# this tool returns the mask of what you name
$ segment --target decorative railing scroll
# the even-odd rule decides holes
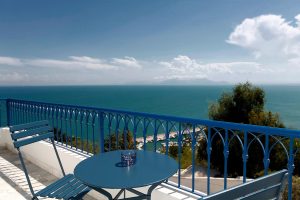
[[[100,153],[117,149],[125,149],[129,148],[164,152],[169,155],[171,146],[177,145],[178,174],[177,179],[172,181],[179,187],[200,195],[199,188],[204,187],[204,191],[208,194],[212,193],[211,183],[213,174],[212,165],[212,158],[219,149],[223,162],[221,175],[224,179],[223,186],[224,189],[228,188],[228,180],[230,167],[229,158],[234,153],[233,149],[239,149],[241,172],[244,184],[247,180],[249,169],[247,168],[249,160],[259,163],[263,168],[263,173],[268,175],[270,166],[273,161],[271,158],[275,148],[281,148],[287,162],[285,167],[289,170],[289,177],[288,196],[291,200],[292,190],[292,176],[295,165],[294,161],[299,150],[298,146],[300,135],[300,131],[287,129],[215,121],[151,114],[125,111],[90,107],[19,100],[13,99],[5,100],[8,126],[11,125],[46,119],[50,121],[55,131],[55,140],[60,144],[73,149],[90,154]],[[205,154],[206,168],[206,186],[199,185],[198,168],[202,165],[198,163],[198,158],[201,153]],[[191,152],[191,157],[189,161],[191,165],[188,172],[192,176],[188,179],[182,168],[185,157],[183,149],[188,148]],[[254,149],[261,155],[256,157],[260,159],[249,158],[249,152]],[[203,152],[199,152],[202,146],[204,147]]]

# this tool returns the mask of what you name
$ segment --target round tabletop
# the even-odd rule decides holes
[[[74,172],[75,177],[82,181],[85,184],[93,188],[123,189],[130,188],[140,187],[150,185],[161,182],[165,180],[170,177],[177,172],[178,166],[177,162],[172,158],[166,155],[158,153],[147,151],[137,151],[136,159],[136,163],[134,165],[126,167],[120,166],[121,156],[122,149],[118,151],[113,151],[96,155],[86,159],[81,162],[75,167]]]

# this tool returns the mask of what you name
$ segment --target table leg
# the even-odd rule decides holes
[[[94,189],[108,198],[108,200],[114,200],[111,194],[105,190],[100,188],[92,188]]]
[[[124,196],[125,194],[125,189],[121,189],[116,196],[115,196],[113,200],[117,200],[121,195],[124,191]]]
[[[108,200],[117,200],[121,195],[124,191],[124,200],[139,200],[143,199],[147,200],[151,200],[151,194],[155,188],[163,182],[164,181],[157,183],[156,183],[150,186],[146,194],[145,194],[134,189],[129,188],[127,189],[121,189],[115,197],[113,198],[111,194],[105,190],[100,188],[94,188],[94,189],[108,198]],[[139,196],[133,197],[126,198],[125,195],[125,191],[127,190]]]
[[[164,181],[157,183],[150,186],[147,192],[147,194],[145,194],[134,189],[132,189],[128,188],[127,190],[137,195],[139,195],[135,197],[125,198],[123,199],[130,200],[139,200],[143,199],[147,200],[151,200],[151,194],[154,189]]]
[[[163,182],[164,181],[157,183],[150,186],[147,193],[147,200],[151,200],[151,194],[154,189]]]

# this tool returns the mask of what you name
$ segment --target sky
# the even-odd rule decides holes
[[[155,84],[189,82],[207,80],[219,83],[236,83],[248,81],[257,84],[300,84],[300,2],[293,0],[200,0],[99,0],[91,0],[87,1],[77,0],[0,0],[0,86],[13,85],[107,85],[140,84]]]

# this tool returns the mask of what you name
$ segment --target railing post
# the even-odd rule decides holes
[[[95,126],[96,114],[94,113],[92,113],[92,138],[93,152],[94,156],[96,153],[95,147],[96,149],[95,144]],[[100,149],[100,146],[99,147]],[[100,150],[99,151],[100,153]]]
[[[137,127],[137,122],[135,114],[133,117],[134,118],[133,122],[134,126],[133,133],[134,142],[133,140],[134,144],[134,150],[136,150],[136,145],[137,147],[136,143],[136,139]]]
[[[227,170],[228,164],[227,164],[229,152],[228,141],[228,129],[226,129],[225,132],[224,150],[223,152],[224,156],[224,190],[227,189]]]
[[[154,123],[154,135],[153,140],[154,146],[153,151],[156,152],[157,148],[157,130],[158,132],[157,128],[158,130],[157,125],[157,120],[155,120]]]
[[[147,129],[148,125],[146,123],[146,118],[144,118],[143,121],[143,144],[144,142],[143,146],[143,150],[146,150],[146,139]]]
[[[129,120],[129,116],[125,115],[124,118],[124,125],[123,134],[123,138],[124,148],[125,150],[129,148],[128,147],[130,148],[129,143],[130,145],[130,141],[127,141],[127,134],[129,137],[129,128],[128,124],[130,119]]]
[[[178,146],[178,187],[180,187],[181,183],[181,145],[182,137],[181,138],[182,134],[181,133],[182,129],[181,131],[182,127],[181,129],[182,125],[180,121],[178,131],[178,142],[177,140]]]
[[[166,141],[165,152],[166,150],[165,154],[168,155],[169,147],[169,139],[170,141],[169,136],[169,123],[167,120],[166,125],[166,130],[165,128],[166,132],[165,130],[166,135],[165,137],[166,139]]]
[[[246,178],[247,168],[248,152],[248,144],[247,131],[244,131],[244,138],[243,153],[243,183],[246,183]]]
[[[10,100],[8,98],[6,101],[6,108],[7,122],[7,126],[10,126],[11,124],[11,116],[10,112],[11,112],[10,104]]]
[[[210,193],[210,165],[211,149],[212,151],[211,146],[211,129],[212,128],[208,127],[208,131],[207,144],[207,195],[211,194]]]
[[[294,168],[294,137],[290,137],[289,147],[289,151],[288,168],[288,200],[292,200],[292,179]]]
[[[264,164],[264,175],[267,175],[268,174],[269,162],[270,164],[269,155],[269,136],[267,135],[265,135],[265,147],[264,158],[264,162],[263,160]]]
[[[192,140],[192,192],[194,192],[195,188],[195,152],[196,140],[195,125],[193,124]]]
[[[104,114],[105,113],[101,112],[99,114],[99,119],[100,131],[100,135],[99,139],[101,140],[99,142],[100,146],[99,144],[100,148],[100,152],[103,153],[104,153]]]

